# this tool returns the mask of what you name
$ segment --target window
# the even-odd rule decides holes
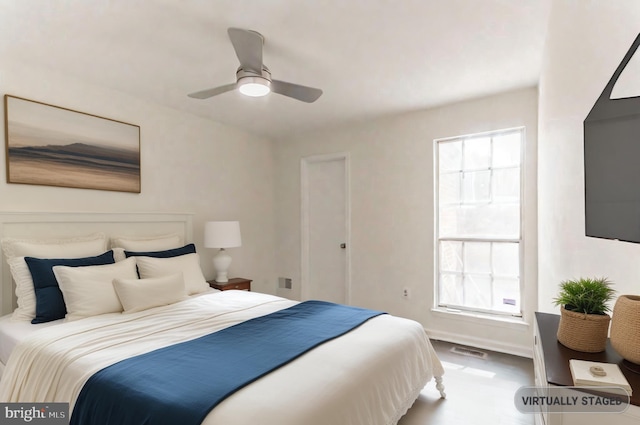
[[[521,162],[524,129],[508,130],[439,140],[435,142],[436,204],[436,239],[437,306],[441,307],[487,313],[521,316],[522,237],[521,232],[521,193],[522,181]]]

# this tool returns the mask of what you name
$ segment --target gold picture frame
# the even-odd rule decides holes
[[[8,183],[39,185],[141,193],[140,163],[140,127],[135,125],[40,102],[9,95],[4,95],[5,115],[6,176]]]

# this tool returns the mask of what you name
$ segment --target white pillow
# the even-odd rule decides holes
[[[3,238],[0,243],[7,259],[24,256],[29,256],[39,258],[79,258],[93,256],[101,254],[107,251],[107,239],[105,233],[97,233],[88,236],[60,239],[31,239]]]
[[[140,277],[144,279],[149,278],[164,276],[180,272],[183,273],[185,287],[188,295],[200,293],[210,289],[209,285],[204,277],[200,267],[199,256],[197,253],[193,253],[175,257],[165,258],[146,257],[142,256],[136,257]]]
[[[123,308],[113,286],[113,280],[117,278],[128,279],[137,279],[135,257],[115,263],[105,265],[73,267],[65,266],[54,266],[53,270],[63,295],[67,311],[66,320],[71,321],[92,316],[109,313],[122,312]]]
[[[0,242],[14,281],[16,285],[16,294],[18,307],[13,311],[12,320],[21,321],[34,319],[36,312],[36,298],[32,278],[24,257],[27,256],[39,258],[78,258],[89,257],[102,254],[106,251],[107,239],[105,233],[97,233],[88,236],[60,239],[31,239],[3,238]]]
[[[117,262],[121,261],[127,258],[125,253],[125,249],[123,248],[114,247],[112,250],[114,257],[114,261]]]
[[[23,257],[16,257],[7,260],[13,279],[16,284],[15,294],[16,293],[18,307],[14,311],[12,315],[12,320],[17,321],[30,321],[36,316],[36,297],[32,277],[27,264]]]
[[[177,234],[172,234],[156,236],[140,237],[115,237],[111,238],[111,248],[123,248],[128,251],[146,252],[166,250],[183,246],[182,236],[176,233]]]
[[[145,310],[150,308],[172,304],[186,298],[187,294],[182,273],[176,273],[176,274],[154,278],[140,279],[125,279],[117,278],[113,281],[113,285],[121,303],[124,309],[124,313],[130,313]]]

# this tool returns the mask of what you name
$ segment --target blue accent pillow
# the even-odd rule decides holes
[[[196,253],[196,248],[193,243],[184,246],[184,247],[160,251],[140,252],[125,251],[125,256],[128,258],[134,256],[140,256],[160,258],[169,258],[194,253]]]
[[[66,314],[66,308],[61,290],[60,289],[53,270],[53,266],[70,266],[74,267],[110,264],[115,263],[112,250],[98,256],[72,259],[41,259],[30,257],[25,257],[25,261],[29,268],[33,280],[36,299],[36,317],[30,322],[34,324],[43,323],[64,318]]]

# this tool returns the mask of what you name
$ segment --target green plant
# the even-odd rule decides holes
[[[588,314],[596,314],[603,315],[610,311],[607,303],[612,300],[615,292],[611,287],[611,283],[605,278],[581,278],[574,280],[568,280],[561,282],[559,294],[554,300],[555,305],[563,306],[568,310]]]

